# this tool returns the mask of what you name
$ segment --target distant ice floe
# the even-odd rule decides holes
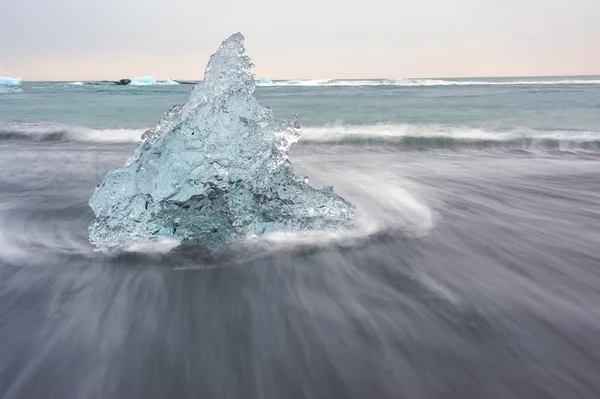
[[[156,84],[156,80],[151,76],[147,76],[145,77],[134,77],[129,84],[129,85],[138,86],[155,85]]]
[[[258,82],[258,84],[267,85],[269,85],[273,83],[271,80],[265,77],[261,77]]]
[[[139,86],[162,85],[179,85],[180,83],[176,81],[169,79],[168,79],[164,81],[157,81],[151,76],[148,76],[144,77],[136,77],[132,78],[130,83],[128,85]]]
[[[169,79],[166,80],[162,82],[158,82],[159,85],[179,85],[180,83],[176,81]]]
[[[21,78],[1,77],[0,78],[0,85],[9,86],[16,86],[21,85],[22,80],[21,79]]]

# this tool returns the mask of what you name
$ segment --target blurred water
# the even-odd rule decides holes
[[[194,248],[177,248],[169,253],[156,248],[113,254],[96,253],[87,240],[87,227],[93,215],[86,202],[106,170],[123,164],[135,146],[133,139],[77,139],[78,135],[105,134],[107,129],[144,128],[159,118],[166,105],[184,100],[189,87],[111,88],[90,94],[87,87],[65,88],[77,106],[58,106],[56,93],[39,102],[25,97],[33,84],[24,84],[21,92],[0,97],[0,114],[6,134],[0,141],[0,398],[427,398],[597,398],[600,394],[600,287],[600,160],[597,148],[526,148],[468,145],[440,146],[426,140],[415,146],[368,141],[325,143],[314,138],[292,149],[291,160],[298,175],[309,175],[314,186],[329,185],[357,206],[357,229],[348,235],[278,235],[239,245],[213,257]],[[366,127],[377,121],[391,126],[416,126],[409,118],[420,118],[417,126],[453,125],[452,135],[467,134],[459,126],[493,125],[501,90],[505,103],[534,101],[535,105],[503,108],[503,129],[557,128],[565,135],[599,127],[597,86],[562,86],[540,94],[527,87],[452,87],[447,107],[441,98],[444,88],[258,87],[258,97],[284,115],[313,101],[301,114],[303,124],[320,132],[337,111],[345,127],[355,118]],[[33,139],[59,123],[64,132],[42,140]],[[466,92],[481,91],[479,99],[470,98]],[[135,136],[142,131],[121,131]]]

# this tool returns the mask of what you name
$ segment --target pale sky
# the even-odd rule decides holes
[[[369,0],[304,0],[300,1],[276,0],[0,0],[0,76],[21,77],[25,80],[112,80],[150,75],[158,79],[201,79],[207,59],[230,34],[240,31],[245,35],[247,51],[256,65],[255,74],[273,79],[448,77],[563,75],[600,75],[600,0]]]

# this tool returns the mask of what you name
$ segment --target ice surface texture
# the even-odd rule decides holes
[[[16,86],[21,84],[21,78],[20,78],[0,77],[0,85],[11,86]]]
[[[141,143],[123,168],[111,170],[99,184],[89,202],[96,216],[90,226],[90,241],[100,248],[112,248],[163,237],[201,244],[211,250],[217,250],[240,238],[277,231],[304,230],[338,230],[352,227],[354,207],[327,187],[317,190],[293,174],[287,153],[291,145],[300,138],[298,120],[294,117],[284,121],[275,120],[270,109],[262,107],[253,96],[255,81],[251,71],[253,65],[245,53],[243,36],[239,32],[226,39],[207,64],[204,80],[195,87],[187,103],[172,107],[155,128],[146,132]]]

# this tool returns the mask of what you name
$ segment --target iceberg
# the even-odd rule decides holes
[[[152,85],[156,84],[156,80],[151,76],[147,76],[145,77],[134,77],[129,84],[130,85],[135,85],[139,86],[148,85]]]
[[[272,84],[273,82],[269,79],[265,77],[262,77],[260,78],[258,83],[261,84]]]
[[[21,85],[22,80],[20,78],[0,77],[0,85],[9,86],[16,86]]]
[[[300,136],[298,118],[294,116],[286,120],[276,120],[269,108],[262,107],[254,97],[255,81],[251,71],[253,64],[245,52],[243,35],[236,33],[224,41],[209,61],[202,81],[194,87],[187,103],[170,108],[155,128],[144,133],[140,144],[123,167],[109,171],[97,187],[88,203],[96,216],[89,226],[90,240],[99,249],[112,249],[160,239],[175,239],[184,244],[201,245],[211,251],[219,250],[240,239],[278,231],[305,230],[329,230],[350,229],[353,224],[354,206],[333,192],[332,186],[316,189],[309,185],[306,178],[294,175],[287,153]]]

